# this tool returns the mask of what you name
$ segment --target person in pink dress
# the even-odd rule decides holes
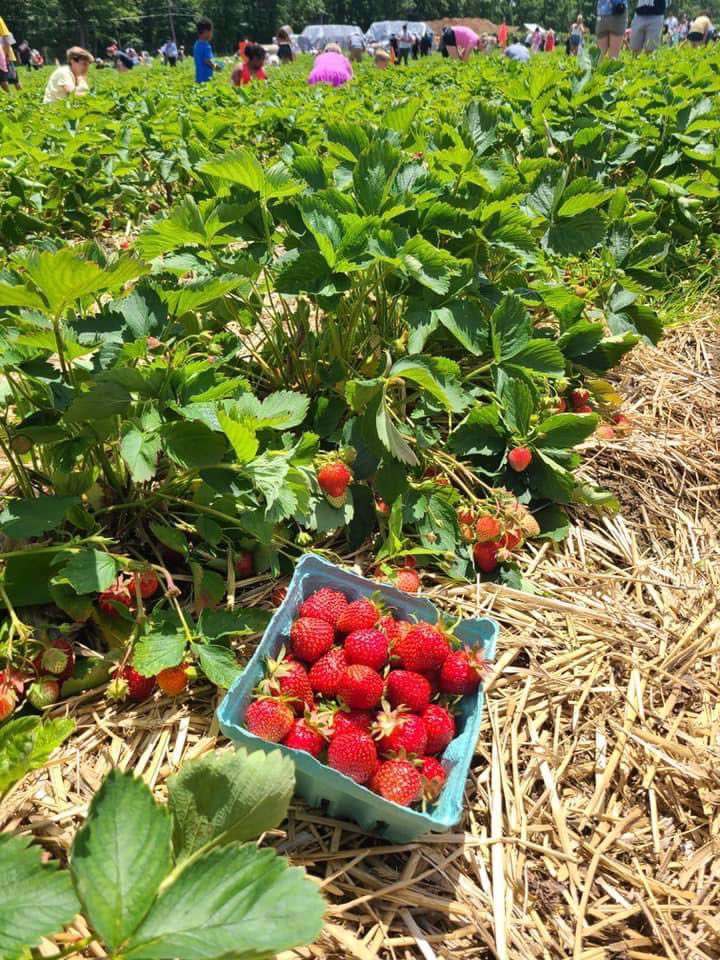
[[[454,45],[450,43],[445,44],[448,53],[451,58],[458,59],[467,62],[472,51],[477,48],[480,42],[480,37],[471,28],[460,25],[452,28],[452,32],[455,41]]]
[[[308,78],[308,84],[314,85],[322,83],[337,87],[341,86],[353,78],[353,71],[350,62],[342,53],[340,46],[334,43],[328,43],[322,53],[316,57],[312,70]]]

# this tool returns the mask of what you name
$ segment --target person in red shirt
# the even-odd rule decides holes
[[[237,65],[231,75],[231,82],[233,86],[237,87],[248,84],[254,79],[263,80],[268,79],[263,67],[266,57],[266,50],[259,44],[248,43],[245,48],[245,62]]]

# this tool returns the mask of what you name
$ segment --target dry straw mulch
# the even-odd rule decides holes
[[[526,573],[534,594],[487,586],[463,588],[428,583],[428,596],[455,613],[494,615],[502,625],[497,667],[489,686],[488,707],[466,793],[467,813],[456,831],[404,846],[365,836],[359,829],[297,803],[282,831],[265,838],[316,877],[328,900],[328,925],[318,944],[287,957],[378,958],[610,958],[704,960],[720,955],[720,572],[717,531],[720,526],[720,329],[700,320],[670,334],[659,350],[639,349],[622,368],[618,382],[636,426],[626,438],[593,447],[585,470],[616,491],[623,505],[620,515],[578,514],[569,539],[559,548],[544,546],[530,559]],[[64,855],[92,795],[112,764],[133,769],[162,793],[164,779],[185,759],[227,746],[219,735],[208,689],[184,700],[118,708],[91,693],[69,705],[79,724],[77,734],[47,770],[26,779],[8,798],[2,826],[33,834],[54,853]],[[259,583],[255,596],[267,596],[269,586]]]

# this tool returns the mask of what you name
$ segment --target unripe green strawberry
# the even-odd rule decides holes
[[[44,676],[34,681],[30,686],[27,693],[27,698],[30,703],[38,709],[42,709],[53,704],[59,699],[60,693],[60,684],[55,676]]]

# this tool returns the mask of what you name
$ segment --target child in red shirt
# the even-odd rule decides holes
[[[233,86],[237,87],[248,84],[254,79],[267,80],[267,75],[263,68],[266,56],[266,51],[261,45],[257,44],[248,43],[245,48],[245,62],[237,64],[231,75],[231,82]]]

